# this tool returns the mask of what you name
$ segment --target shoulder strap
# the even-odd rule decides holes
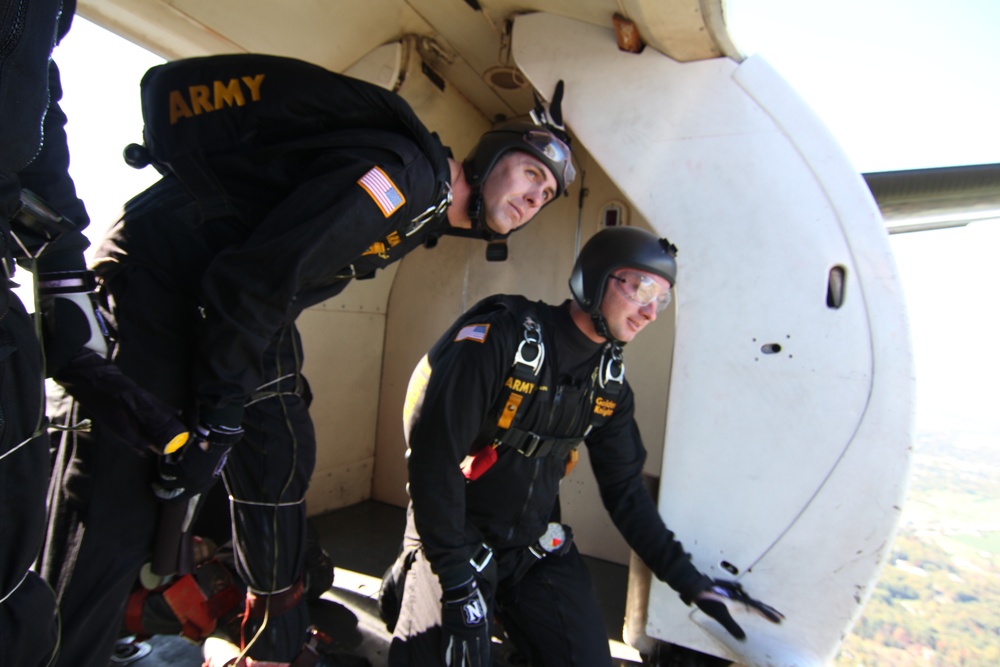
[[[520,409],[526,411],[534,392],[538,371],[532,368],[533,364],[515,359],[510,376],[505,384],[509,392],[506,404],[498,420],[494,444],[512,447],[524,456],[531,457],[555,456],[565,459],[594,428],[602,426],[614,414],[624,382],[624,361],[621,346],[609,342],[604,347],[597,367],[594,371],[590,420],[583,435],[566,437],[546,436],[519,428],[512,422]],[[525,337],[519,345],[518,354],[530,341],[529,317],[525,320]],[[544,359],[544,346],[536,363],[539,368]]]
[[[525,397],[534,395],[545,357],[545,349],[541,326],[530,310],[523,318],[523,336],[516,351],[510,374],[504,384],[508,392],[504,407],[500,413],[497,424],[500,429],[509,430]]]
[[[625,369],[622,348],[618,344],[609,342],[605,346],[601,356],[600,365],[595,374],[594,398],[590,424],[587,433],[594,428],[601,426],[611,417],[617,405],[624,383]]]

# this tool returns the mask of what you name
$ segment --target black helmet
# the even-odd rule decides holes
[[[469,214],[475,226],[486,232],[485,221],[481,219],[482,214],[481,187],[501,157],[509,151],[518,150],[531,154],[543,162],[557,181],[557,190],[553,199],[563,194],[568,186],[574,181],[576,174],[572,161],[572,154],[568,144],[568,137],[561,131],[529,122],[517,121],[505,123],[483,134],[463,163],[465,177],[472,189]]]
[[[601,320],[600,307],[609,276],[617,269],[626,267],[638,269],[658,275],[669,281],[672,286],[676,284],[677,265],[676,260],[677,248],[665,238],[660,238],[649,232],[635,227],[610,227],[597,232],[583,247],[576,261],[569,280],[570,289],[574,298],[584,311]]]
[[[553,175],[557,183],[556,197],[562,195],[575,178],[576,172],[571,160],[572,156],[566,136],[550,128],[523,121],[505,123],[483,134],[477,144],[466,158],[463,164],[467,181],[473,187],[481,187],[501,156],[512,150],[520,150],[535,156],[545,164]]]

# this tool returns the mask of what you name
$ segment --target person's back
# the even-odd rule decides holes
[[[569,149],[552,131],[522,124],[491,129],[486,149],[476,151],[476,193],[467,180],[466,169],[416,119],[401,100],[366,84],[348,83],[403,111],[406,122],[365,126],[366,108],[359,111],[360,120],[341,130],[320,124],[311,132],[285,132],[284,123],[268,123],[266,141],[255,131],[235,149],[212,133],[177,142],[163,139],[199,120],[225,127],[229,113],[240,128],[249,106],[214,105],[199,116],[190,105],[209,105],[207,98],[176,81],[146,97],[166,102],[151,108],[168,112],[163,122],[146,122],[147,155],[166,177],[130,202],[98,250],[95,267],[113,310],[118,346],[114,359],[124,372],[180,412],[194,435],[181,448],[145,458],[112,454],[116,445],[99,422],[90,438],[101,441],[106,458],[93,458],[102,448],[64,446],[78,458],[66,467],[95,493],[81,513],[87,532],[74,570],[62,573],[82,615],[70,625],[78,640],[97,626],[115,625],[137,572],[152,547],[157,514],[177,513],[209,493],[221,474],[231,503],[238,569],[248,587],[246,628],[221,663],[241,653],[256,660],[291,662],[302,652],[309,620],[301,586],[306,514],[304,500],[315,461],[315,436],[308,411],[311,394],[302,373],[302,344],[294,322],[303,309],[339,293],[352,280],[373,274],[438,235],[459,227],[481,238],[522,227],[572,180]],[[279,58],[249,55],[213,57],[169,64],[143,79],[155,82],[158,73],[195,74],[221,67],[289,64]],[[524,200],[515,219],[484,214],[475,229],[469,213],[473,199],[491,211],[515,196]],[[269,108],[279,114],[284,105],[268,96],[282,67],[262,77],[247,75],[259,100],[278,102]],[[100,646],[63,664],[97,664],[108,655]],[[98,594],[110,602],[101,609],[84,606]],[[129,151],[141,165],[142,150]],[[232,81],[223,74],[205,80]],[[276,86],[292,95],[296,86]]]
[[[232,423],[240,428],[241,442],[226,468],[236,470],[228,481],[242,548],[239,569],[260,609],[273,604],[268,633],[251,648],[254,658],[291,661],[300,653],[307,638],[308,615],[296,582],[302,580],[299,548],[305,529],[304,497],[315,459],[307,386],[301,375],[302,353],[294,321],[303,309],[340,292],[358,272],[384,267],[442,225],[440,219],[393,249],[395,256],[363,255],[377,238],[394,232],[399,219],[411,219],[432,205],[440,187],[431,161],[410,138],[385,131],[362,128],[294,139],[295,151],[284,151],[280,142],[266,155],[218,155],[204,160],[212,170],[212,190],[192,192],[190,179],[170,173],[126,205],[122,220],[112,228],[95,254],[94,267],[115,309],[114,325],[119,344],[114,359],[124,372],[188,417],[216,410],[208,423]],[[120,624],[117,603],[98,610],[85,601],[100,596],[124,601],[149,553],[160,505],[149,483],[157,478],[157,460],[123,452],[108,458],[90,458],[89,449],[65,444],[76,451],[95,488],[115,488],[116,502],[97,491],[86,507],[87,534],[76,560],[56,577],[68,587],[69,635],[62,665],[102,664],[111,652],[106,638],[99,647],[86,639]],[[386,217],[356,181],[377,162],[408,195],[408,204],[397,219]],[[191,382],[216,397],[213,404],[192,405]],[[96,423],[93,437],[109,452],[119,445]],[[238,453],[269,450],[265,469]],[[269,397],[244,408],[245,397],[260,392]],[[265,617],[254,612],[253,625]]]

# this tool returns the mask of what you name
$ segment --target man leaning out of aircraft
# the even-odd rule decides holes
[[[729,613],[728,604],[743,604],[775,623],[783,618],[776,610],[747,596],[738,583],[711,579],[697,570],[664,522],[640,478],[646,455],[633,414],[634,396],[624,376],[622,349],[670,303],[677,272],[674,245],[642,229],[621,227],[599,231],[582,249],[569,279],[573,298],[557,306],[506,295],[489,297],[468,311],[442,336],[413,373],[405,402],[410,504],[402,554],[383,579],[379,610],[394,633],[388,657],[391,667],[440,665],[489,666],[495,617],[524,658],[534,667],[611,665],[608,640],[591,578],[567,526],[560,523],[559,483],[575,461],[578,444],[585,442],[604,505],[628,544],[660,578],[741,640],[745,634]]]
[[[183,414],[193,434],[180,450],[142,457],[123,451],[97,423],[92,434],[100,447],[73,447],[62,489],[88,488],[87,498],[62,496],[66,541],[79,551],[51,583],[64,594],[62,665],[105,667],[109,659],[130,589],[153,544],[159,500],[180,503],[207,493],[221,473],[229,495],[237,565],[248,588],[244,634],[234,641],[251,659],[289,664],[302,653],[310,623],[302,586],[306,528],[305,496],[317,453],[296,320],[303,310],[341,292],[353,278],[370,274],[446,233],[463,231],[484,238],[518,230],[565,190],[574,177],[569,147],[553,128],[510,122],[485,133],[464,163],[458,162],[398,96],[292,59],[246,54],[171,62],[150,71],[143,80],[144,139],[154,161],[158,150],[176,152],[155,164],[167,175],[131,201],[96,253],[95,269],[113,306],[119,368]],[[252,137],[271,132],[272,143],[256,153],[243,143],[221,152],[217,143],[228,129],[246,127],[265,111],[274,115]],[[337,114],[322,108],[350,94],[373,106],[344,110],[353,123],[337,125]],[[319,107],[321,118],[289,123],[279,117],[283,108]],[[378,127],[362,123],[388,110]],[[302,126],[311,132],[287,136]],[[178,152],[179,141],[195,141]],[[296,95],[314,96],[301,104]]]

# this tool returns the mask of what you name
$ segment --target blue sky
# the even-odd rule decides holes
[[[847,0],[820,3],[814,0],[730,0],[729,26],[737,44],[745,53],[758,53],[768,60],[801,94],[833,132],[860,172],[1000,162],[1000,52],[994,47],[1000,31],[1000,2],[993,0]]]
[[[834,3],[811,0],[730,0],[728,20],[737,45],[747,54],[758,53],[770,62],[798,91],[832,131],[860,172],[967,164],[1000,162],[1000,52],[994,45],[1000,30],[1000,0],[844,0]],[[94,192],[87,205],[99,207],[94,218],[103,221],[103,195],[113,185],[116,191],[136,192],[150,179],[123,166],[118,153],[126,143],[140,139],[138,84],[143,72],[161,59],[120,39],[107,39],[107,33],[77,16],[73,29],[55,53],[63,72],[72,141],[83,147],[75,154],[87,157],[87,170],[75,173],[82,190]]]
[[[813,0],[730,0],[729,22],[737,44],[745,53],[761,55],[789,81],[832,131],[857,169],[861,172],[1000,162],[1000,50],[995,46],[1000,30],[1000,0],[844,0],[820,3]],[[1000,419],[993,403],[1000,364],[996,343],[994,258],[1000,245],[1000,219],[953,230],[891,236],[911,319],[918,379],[918,429],[952,433],[971,442],[1000,439]],[[156,179],[154,170],[133,171],[121,161],[121,148],[142,138],[137,85],[144,71],[162,60],[79,18],[55,55],[62,71],[73,161],[71,171],[92,216],[95,233],[117,217],[121,204]]]

